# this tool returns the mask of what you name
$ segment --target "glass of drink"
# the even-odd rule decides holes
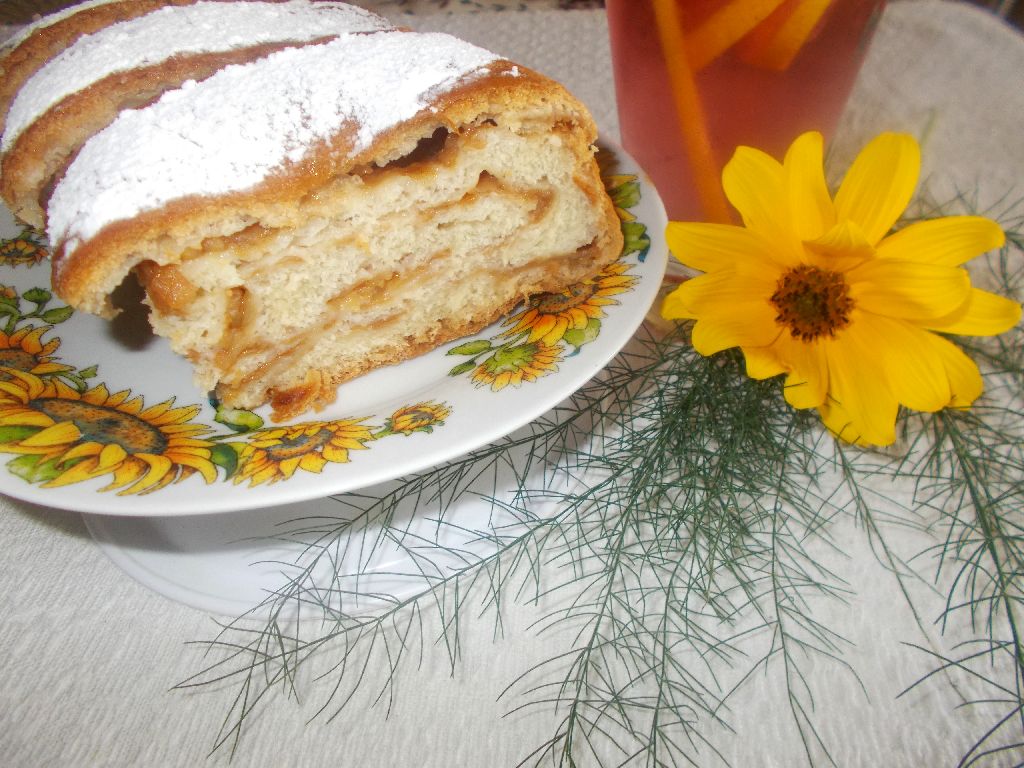
[[[791,142],[804,131],[817,130],[830,139],[850,93],[884,0],[606,0],[622,143],[652,177],[671,219],[730,222],[733,216],[721,190],[721,171],[738,145],[754,146],[780,159]]]

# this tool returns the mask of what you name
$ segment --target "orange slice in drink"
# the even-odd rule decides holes
[[[754,30],[788,0],[729,0],[686,35],[686,51],[691,71],[696,72],[702,69]]]
[[[832,0],[786,0],[777,10],[741,42],[737,49],[738,54],[743,61],[761,68],[778,71],[785,71],[814,32]]]
[[[693,169],[693,177],[705,216],[711,221],[726,223],[731,220],[728,204],[719,181],[719,167],[716,162],[707,127],[707,119],[688,56],[689,40],[684,35],[676,0],[652,0],[656,29],[667,69],[679,124],[682,142]]]

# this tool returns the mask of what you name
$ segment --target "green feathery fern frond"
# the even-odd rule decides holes
[[[520,756],[524,765],[727,765],[719,740],[739,728],[731,709],[757,676],[771,675],[784,686],[789,722],[811,765],[840,764],[820,725],[813,675],[827,665],[861,685],[846,657],[850,642],[820,619],[819,606],[851,600],[856,590],[830,564],[845,552],[832,531],[851,520],[913,614],[921,641],[906,640],[926,669],[902,696],[969,678],[988,692],[962,701],[990,718],[962,764],[983,765],[1024,750],[1024,516],[1021,328],[999,338],[973,342],[970,351],[986,370],[987,394],[973,409],[903,417],[901,450],[869,452],[840,445],[822,431],[813,416],[785,406],[778,381],[749,381],[737,353],[701,358],[686,342],[686,327],[664,338],[640,336],[598,377],[545,417],[496,444],[429,472],[395,482],[375,494],[340,496],[337,516],[293,521],[280,536],[305,548],[296,562],[280,563],[285,586],[206,642],[207,666],[181,686],[232,685],[235,694],[214,748],[237,744],[252,713],[276,697],[317,696],[313,717],[333,718],[350,706],[377,705],[388,711],[405,680],[437,646],[457,674],[464,623],[490,617],[501,635],[507,604],[537,606],[532,632],[565,641],[561,651],[523,671],[502,693],[510,714],[530,713],[550,718],[550,735]],[[423,585],[417,592],[365,595],[359,587],[382,549],[398,552],[414,577]],[[992,262],[993,275],[1008,295],[1021,296],[1020,237],[1011,231],[1005,251]],[[469,531],[454,510],[468,500],[489,510],[487,524]],[[896,545],[894,536],[908,530],[932,543],[910,556]],[[913,595],[921,590],[946,597],[942,615],[930,616]],[[909,485],[908,500],[882,499],[871,487],[882,482]],[[411,526],[410,508],[431,516],[432,532]]]

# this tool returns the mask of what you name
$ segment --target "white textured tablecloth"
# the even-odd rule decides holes
[[[215,686],[190,693],[168,689],[200,668],[200,654],[186,642],[212,636],[213,618],[148,591],[116,568],[92,542],[80,517],[1,499],[0,524],[4,555],[0,565],[0,765],[24,768],[39,766],[182,766],[227,763],[226,749],[206,758],[233,691]],[[980,207],[1024,191],[1024,41],[999,21],[967,6],[907,0],[889,5],[834,150],[838,159],[850,158],[864,138],[885,129],[906,130],[923,137],[927,185],[940,200],[959,190],[977,190]],[[506,716],[509,702],[497,700],[503,689],[531,664],[552,657],[568,638],[538,635],[529,625],[542,614],[538,607],[506,607],[503,637],[495,638],[493,619],[463,622],[461,656],[453,675],[444,649],[428,647],[418,672],[403,676],[389,718],[384,705],[354,707],[336,720],[307,722],[317,702],[274,702],[252,720],[233,760],[238,766],[513,766],[554,730],[542,710]],[[903,602],[892,597],[893,584],[864,544],[853,543],[833,566],[850,585],[848,604],[822,608],[851,644],[845,655],[871,694],[867,698],[848,675],[815,681],[829,689],[814,712],[837,765],[952,766],[965,753],[981,721],[934,690],[896,698],[920,671],[905,668],[902,642],[921,642]],[[438,15],[402,19],[424,29],[449,30],[561,79],[589,105],[606,135],[618,136],[603,12],[564,12]],[[806,764],[802,747],[779,698],[777,680],[768,676],[752,683],[730,713],[737,735],[711,734],[721,754],[736,766],[785,766]],[[920,600],[938,615],[943,597],[922,586]],[[697,764],[719,764],[706,747],[694,757]],[[935,634],[929,639],[941,650],[953,640]]]

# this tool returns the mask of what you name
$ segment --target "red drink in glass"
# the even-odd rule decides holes
[[[779,159],[798,134],[815,129],[830,139],[850,93],[884,0],[671,0],[676,38],[684,50],[685,77],[693,84],[700,115],[680,115],[674,92],[679,86],[666,65],[665,39],[655,7],[661,0],[606,0],[622,143],[652,177],[672,220],[716,220],[724,217],[700,195],[701,175],[714,174],[713,184],[719,185],[721,170],[738,145],[754,146]],[[696,162],[684,139],[695,131],[703,133],[707,163]]]

